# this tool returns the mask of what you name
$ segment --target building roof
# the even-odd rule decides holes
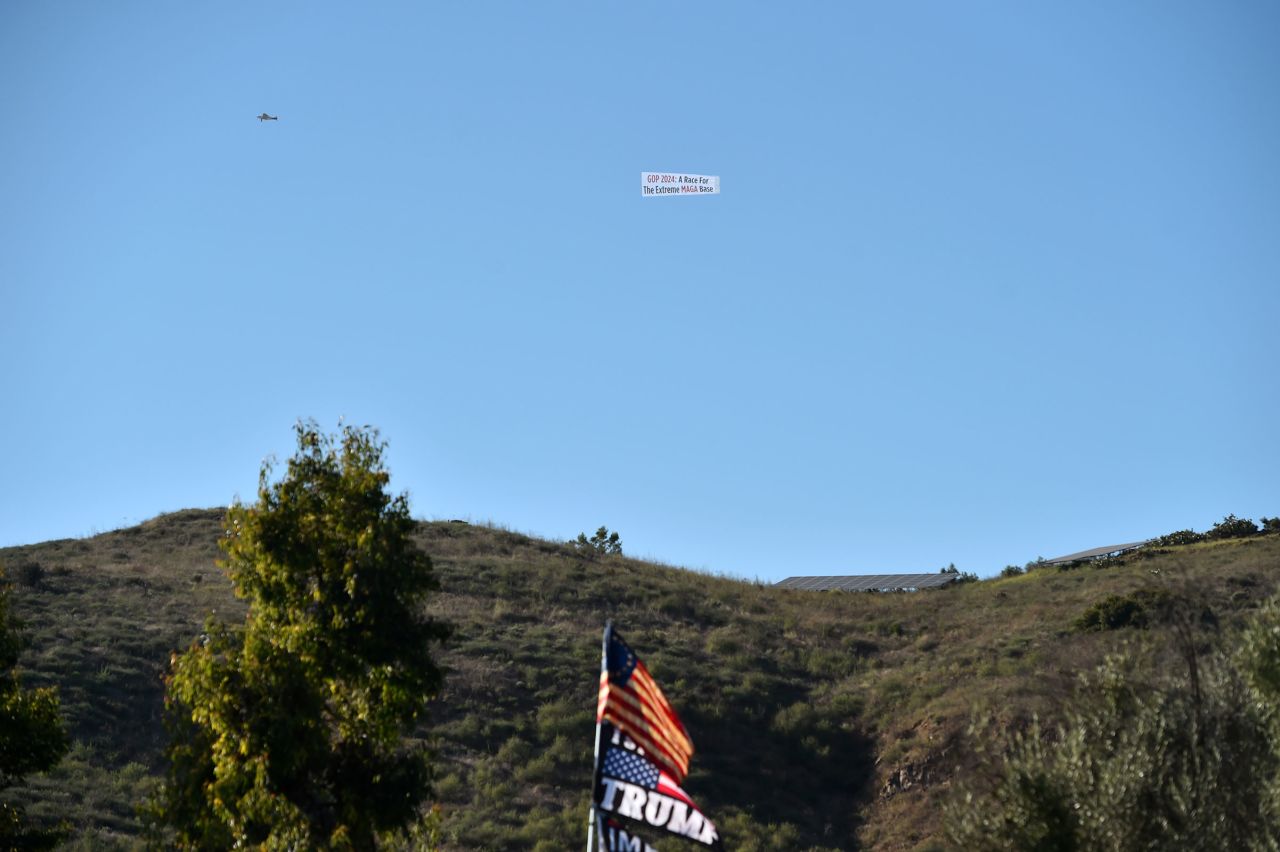
[[[1138,548],[1148,543],[1149,539],[1143,541],[1099,547],[1046,560],[1044,564],[1063,564],[1097,558],[1121,553]]]
[[[801,576],[788,578],[774,584],[778,587],[801,590],[818,591],[838,590],[843,591],[888,591],[911,590],[940,587],[958,579],[959,575],[955,573],[915,573],[913,574],[887,574],[832,576]]]

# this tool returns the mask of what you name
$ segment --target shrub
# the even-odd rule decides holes
[[[1111,595],[1088,608],[1074,623],[1075,629],[1082,632],[1111,630],[1129,627],[1143,629],[1159,619],[1167,612],[1172,602],[1168,594],[1161,591],[1142,589],[1127,595]]]
[[[1280,517],[1270,518],[1264,516],[1260,518],[1261,530],[1262,534],[1280,534]]]
[[[1252,520],[1237,518],[1232,514],[1226,517],[1205,534],[1208,539],[1217,539],[1240,538],[1252,536],[1258,532],[1258,527]]]
[[[42,564],[33,560],[29,560],[17,564],[14,570],[14,579],[19,585],[29,588],[40,588],[43,584],[46,572]]]
[[[1026,569],[1016,565],[1007,565],[1001,571],[999,576],[1003,578],[1019,576],[1025,573]]]
[[[583,532],[571,543],[578,552],[589,556],[604,555],[618,555],[622,554],[622,548],[619,533],[615,531],[611,533],[605,526],[601,526],[589,540]]]
[[[1274,597],[1262,606],[1257,614],[1244,630],[1239,647],[1238,662],[1253,692],[1261,699],[1258,703],[1271,727],[1274,738],[1273,746],[1280,747],[1280,598]],[[1276,786],[1276,792],[1280,793],[1280,786]]]
[[[1074,707],[1054,736],[1047,736],[1036,723],[1025,735],[1017,735],[996,769],[996,780],[989,791],[962,785],[944,810],[945,835],[959,849],[972,850],[1272,849],[1277,827],[1269,793],[1280,762],[1258,700],[1226,658],[1198,660],[1193,649],[1183,656],[1189,663],[1187,672],[1162,683],[1140,683],[1130,657],[1112,657],[1081,683]]]
[[[1159,537],[1153,541],[1153,545],[1164,547],[1185,545],[1197,543],[1206,540],[1206,535],[1194,531],[1189,529],[1178,531]]]

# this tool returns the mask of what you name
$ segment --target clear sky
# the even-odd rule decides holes
[[[613,2],[197,3],[10,0],[0,17],[0,546],[91,534],[178,509],[253,500],[261,459],[291,454],[296,419],[374,424],[384,433],[393,480],[422,518],[470,518],[558,539],[608,524],[631,554],[742,577],[960,569],[988,576],[1006,564],[1280,511],[1280,4],[1265,2]],[[644,169],[720,175],[719,197],[641,198]]]

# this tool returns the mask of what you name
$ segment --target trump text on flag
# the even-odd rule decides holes
[[[649,197],[684,195],[697,195],[720,194],[720,176],[713,176],[663,172],[642,172],[642,197]]]

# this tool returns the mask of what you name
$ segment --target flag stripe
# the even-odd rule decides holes
[[[678,732],[672,731],[663,718],[658,718],[652,708],[625,691],[611,689],[610,694],[611,704],[629,713],[649,730],[654,738],[660,740],[668,752],[681,758],[684,763],[692,756],[692,744]]]
[[[683,730],[674,729],[669,722],[669,717],[625,688],[602,680],[601,699],[597,715],[605,714],[609,706],[620,705],[618,709],[627,709],[637,721],[651,731],[654,737],[661,740],[667,751],[678,758],[681,764],[686,764],[693,751],[692,744]]]
[[[673,776],[683,778],[687,773],[688,760],[681,760],[678,756],[670,754],[661,744],[651,739],[642,728],[638,728],[629,716],[615,707],[607,710],[604,719],[613,723],[641,747],[652,760],[670,771]]]
[[[659,687],[642,662],[637,665],[637,672],[643,676],[637,680],[637,685],[651,700],[656,707],[660,708],[684,740],[689,741],[690,739],[682,723],[676,715]],[[692,751],[691,740],[689,746]]]
[[[676,717],[663,693],[647,670],[643,663],[638,663],[627,686],[639,694],[643,694],[650,698],[655,705],[661,707],[666,714],[671,718],[676,726],[683,730],[683,726]]]
[[[663,763],[673,767],[673,773],[682,776],[687,772],[688,758],[671,750],[667,745],[653,735],[643,721],[638,719],[622,704],[615,704],[606,710],[605,718],[614,723],[624,732],[649,752],[662,759]]]
[[[630,684],[622,687],[609,681],[605,675],[601,678],[601,694],[598,706],[598,715],[612,696],[616,695],[628,699],[638,711],[643,713],[662,729],[676,750],[692,756],[693,745],[686,731],[659,691],[656,698],[649,692],[643,692],[630,688]]]
[[[693,744],[684,726],[643,662],[612,627],[606,629],[606,635],[597,707],[597,722],[607,719],[645,751],[650,760],[668,773],[677,783],[685,778],[693,751]]]
[[[677,798],[696,810],[699,810],[692,800],[674,780],[665,773],[660,773],[657,787],[657,791],[674,798]]]

